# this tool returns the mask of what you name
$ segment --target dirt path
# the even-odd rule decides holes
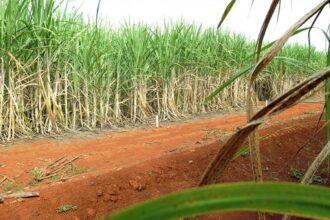
[[[22,187],[26,190],[37,190],[40,194],[39,198],[25,200],[21,202],[15,201],[8,201],[4,204],[0,204],[0,219],[93,219],[97,216],[102,216],[114,210],[125,207],[131,204],[171,192],[195,186],[207,164],[218,149],[219,144],[213,142],[218,138],[223,138],[239,126],[244,124],[246,118],[242,115],[228,115],[155,129],[130,131],[121,133],[115,132],[110,132],[90,138],[59,140],[40,140],[22,144],[11,145],[0,149],[0,174],[6,175],[15,180],[16,188]],[[292,168],[303,171],[306,167],[307,162],[316,154],[324,143],[320,140],[325,137],[322,131],[318,136],[318,141],[313,140],[311,144],[294,160],[290,161],[291,157],[304,142],[306,134],[311,133],[315,128],[319,115],[314,114],[322,110],[323,104],[298,104],[289,111],[283,113],[266,126],[261,133],[273,135],[265,137],[262,143],[263,163],[267,180],[290,180],[287,173]],[[44,181],[36,186],[29,186],[28,182],[32,179],[31,170],[35,167],[43,167],[62,156],[81,157],[74,163],[85,172],[65,182]],[[240,157],[228,168],[222,181],[251,180],[249,158]],[[66,204],[78,206],[78,210],[59,214],[55,208]],[[254,214],[248,213],[226,214],[224,218],[243,219]],[[284,166],[289,160],[291,165]]]

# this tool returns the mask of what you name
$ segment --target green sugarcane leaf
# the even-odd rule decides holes
[[[225,10],[222,15],[221,19],[218,25],[218,28],[220,28],[220,27],[224,21],[227,16],[230,12],[232,8],[236,2],[236,0],[231,0],[227,6],[226,6]]]
[[[160,220],[187,217],[204,214],[212,212],[241,211],[258,211],[292,215],[309,218],[326,219],[330,219],[330,189],[325,187],[288,183],[271,182],[267,183],[241,183],[216,185],[193,189],[164,196],[160,198],[148,201],[123,210],[105,218],[109,220],[124,220],[128,219],[141,220]]]
[[[208,96],[206,97],[205,102],[206,103],[210,101],[218,94],[224,89],[230,85],[237,79],[242,76],[248,73],[254,66],[255,65],[251,65],[249,66],[244,68],[240,70],[234,74],[226,81],[222,84],[216,89]]]

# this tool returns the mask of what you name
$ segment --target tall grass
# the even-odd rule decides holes
[[[196,25],[187,24],[183,22],[152,28],[142,24],[128,24],[116,30],[102,26],[97,28],[92,24],[84,22],[82,17],[59,9],[59,2],[52,0],[2,0],[0,4],[0,68],[1,72],[0,95],[0,137],[2,141],[35,134],[57,133],[67,130],[76,130],[82,128],[109,127],[126,123],[144,122],[157,113],[163,120],[179,117],[185,114],[226,109],[243,106],[247,87],[247,80],[242,78],[238,80],[205,107],[204,100],[207,95],[225,81],[233,73],[244,66],[253,62],[254,43],[240,35],[209,28],[203,29]],[[284,90],[307,76],[311,69],[320,69],[324,63],[325,55],[312,48],[309,60],[308,48],[297,45],[287,46],[265,72],[264,77],[258,81],[260,99],[271,98],[281,94]],[[299,58],[300,64],[295,60]]]

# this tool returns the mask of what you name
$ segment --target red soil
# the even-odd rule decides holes
[[[4,204],[0,204],[0,219],[94,219],[133,204],[168,193],[196,186],[204,170],[222,144],[215,139],[244,124],[246,120],[243,115],[226,115],[186,123],[167,126],[158,129],[138,130],[123,132],[107,132],[101,135],[60,140],[38,140],[25,143],[10,145],[0,148],[0,174],[6,175],[15,180],[15,185],[24,187],[26,191],[34,190],[40,192],[40,197],[20,201],[6,200]],[[261,135],[267,135],[261,145],[266,180],[297,181],[288,175],[289,170],[293,168],[303,172],[311,161],[324,145],[325,135],[323,130],[315,134],[317,123],[319,115],[324,104],[312,104],[304,103],[296,106],[278,116],[262,128]],[[74,164],[87,169],[85,173],[76,176],[64,182],[58,182],[44,181],[36,186],[28,186],[28,182],[32,179],[31,170],[35,167],[44,167],[51,162],[63,156],[81,156]],[[246,157],[240,157],[231,163],[220,180],[222,182],[247,181],[252,179],[251,174],[250,159]],[[214,219],[255,219],[255,213],[245,213],[241,212],[218,215],[211,215],[203,218]],[[59,214],[55,208],[67,204],[78,206],[78,210]],[[313,138],[304,149],[295,157],[297,150],[306,143],[309,137]],[[321,169],[319,175],[325,178],[328,174],[328,169]],[[279,217],[272,215],[272,220]]]

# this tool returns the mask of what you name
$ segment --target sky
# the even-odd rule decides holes
[[[193,22],[204,27],[216,27],[223,12],[229,0],[101,0],[100,13],[103,24],[111,23],[114,28],[119,27],[128,20],[132,23],[137,22],[142,22],[151,26],[161,25],[166,21],[179,21],[183,19],[188,22]],[[243,34],[250,39],[256,39],[263,21],[263,19],[272,0],[255,0],[251,8],[251,0],[238,0],[226,20],[223,27],[230,31]],[[281,5],[280,16],[278,20],[276,15],[272,20],[266,35],[265,39],[269,41],[278,39],[290,26],[320,2],[322,0],[283,0]],[[95,19],[97,4],[98,0],[71,0],[70,7],[78,9],[86,18]],[[324,35],[321,31],[315,29],[311,34],[312,44],[319,50],[323,50],[327,47]],[[326,7],[315,26],[327,30],[330,23],[330,8]],[[298,36],[294,36],[289,42],[297,42],[301,44],[308,44],[307,32]]]

